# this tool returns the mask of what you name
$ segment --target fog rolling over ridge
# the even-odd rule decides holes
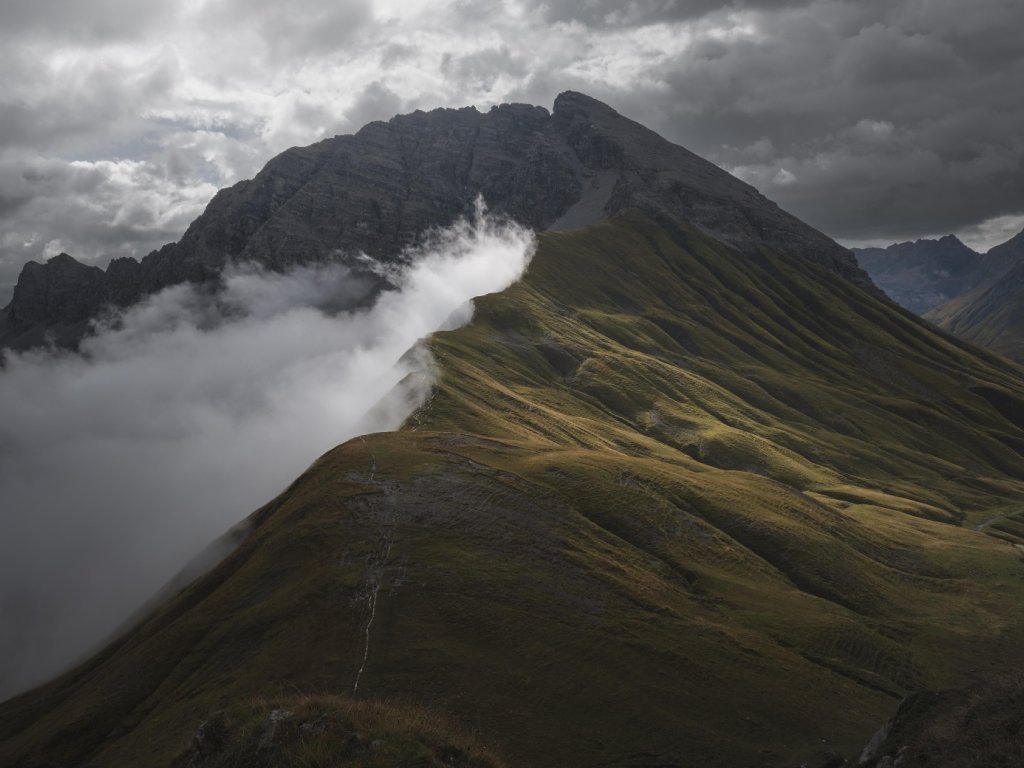
[[[475,218],[436,232],[388,277],[399,289],[381,294],[372,307],[333,315],[329,312],[357,289],[340,266],[305,267],[281,276],[242,266],[229,272],[217,296],[205,295],[188,285],[170,288],[108,323],[83,345],[84,356],[43,354],[13,355],[0,375],[0,557],[0,700],[46,679],[94,647],[210,541],[281,490],[321,453],[356,434],[396,428],[428,393],[422,385],[410,401],[373,408],[416,364],[401,357],[424,335],[471,318],[470,298],[505,288],[522,274],[534,250],[532,232],[489,216],[480,207]]]

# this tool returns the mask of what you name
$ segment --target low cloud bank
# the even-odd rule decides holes
[[[476,218],[437,232],[400,267],[379,266],[398,289],[381,293],[371,307],[336,313],[367,287],[338,265],[301,268],[283,276],[245,267],[229,272],[222,291],[212,297],[185,285],[168,289],[109,322],[84,344],[83,356],[36,354],[13,356],[0,379],[0,700],[40,682],[89,651],[212,540],[285,487],[322,452],[357,434],[396,428],[426,396],[425,388],[400,408],[373,408],[416,364],[401,356],[426,334],[470,320],[472,297],[503,289],[520,277],[534,250],[532,233],[479,211]]]

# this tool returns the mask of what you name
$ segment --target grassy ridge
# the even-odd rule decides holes
[[[908,690],[946,685],[1013,659],[1024,633],[1024,565],[1014,544],[973,528],[1001,514],[1002,529],[1014,531],[1014,503],[1024,489],[1024,435],[1013,415],[1024,394],[1021,372],[929,330],[920,320],[812,266],[769,251],[739,256],[710,238],[631,214],[586,231],[545,235],[526,279],[501,294],[481,298],[471,325],[429,339],[440,376],[433,396],[401,432],[359,438],[323,456],[281,497],[254,515],[255,533],[228,559],[95,659],[49,685],[0,707],[0,762],[91,759],[110,766],[167,763],[186,749],[200,719],[242,701],[294,693],[414,703],[452,714],[515,765],[791,765],[857,749]]]

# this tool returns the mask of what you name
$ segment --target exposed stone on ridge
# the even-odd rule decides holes
[[[699,228],[742,250],[767,246],[809,260],[867,287],[872,285],[848,251],[779,208],[742,181],[584,94],[565,92],[556,99],[552,113],[541,107],[508,103],[482,113],[473,108],[420,111],[367,125],[356,133],[285,151],[270,161],[256,177],[219,191],[178,243],[167,245],[140,261],[117,259],[105,271],[82,265],[64,254],[45,264],[26,264],[11,304],[0,313],[0,347],[26,348],[49,342],[74,348],[105,306],[124,307],[173,284],[214,280],[229,261],[252,261],[276,270],[303,263],[342,259],[357,269],[354,255],[363,252],[389,260],[432,226],[443,226],[469,211],[480,193],[491,208],[537,230],[581,228],[631,206]]]

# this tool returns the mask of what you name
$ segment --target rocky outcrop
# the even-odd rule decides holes
[[[427,710],[415,710],[387,704],[370,704],[327,696],[311,697],[292,697],[293,709],[273,708],[268,711],[258,704],[235,704],[202,721],[194,734],[188,751],[181,754],[171,763],[171,768],[276,768],[280,766],[334,766],[338,768],[356,768],[369,765],[385,765],[397,768],[494,768],[501,764],[478,744],[476,738],[464,735],[456,725],[443,716]]]
[[[507,103],[482,114],[473,108],[420,111],[367,125],[354,135],[338,136],[304,148],[292,148],[272,159],[256,177],[219,191],[178,243],[167,245],[141,260],[117,259],[105,271],[84,266],[64,254],[45,264],[26,264],[10,305],[0,313],[0,346],[22,349],[49,342],[73,348],[105,306],[124,307],[172,284],[214,280],[228,262],[254,261],[276,271],[298,264],[341,258],[355,265],[354,255],[363,252],[391,260],[430,227],[446,225],[471,209],[476,196],[483,195],[490,208],[538,230],[585,227],[631,206],[700,229],[740,249],[755,252],[766,247],[811,261],[867,287],[872,285],[848,251],[785,212],[737,178],[581,93],[565,92],[556,99],[552,112],[537,106]]]
[[[896,713],[875,735],[855,763],[862,768],[971,768],[978,766],[1001,768],[1024,765],[1024,676],[1019,669],[1008,669],[986,681],[965,688],[917,692],[904,699]]]

